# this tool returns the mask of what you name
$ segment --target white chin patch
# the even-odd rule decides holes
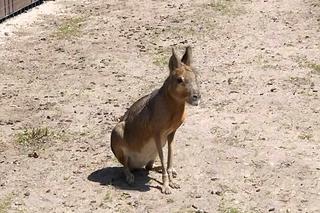
[[[199,98],[196,102],[196,106],[200,105],[200,100]]]
[[[190,104],[193,106],[198,106],[200,103],[200,99],[196,101],[192,101]]]

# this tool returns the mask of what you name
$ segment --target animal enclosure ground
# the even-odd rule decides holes
[[[320,3],[316,0],[230,0],[146,1],[137,0],[117,1],[56,0],[46,2],[37,8],[5,22],[0,25],[0,212],[234,212],[320,212],[320,68]],[[145,170],[136,171],[136,184],[130,187],[125,183],[120,166],[110,150],[110,132],[117,120],[134,101],[161,85],[168,73],[167,64],[173,44],[181,52],[186,45],[193,46],[194,63],[200,74],[202,101],[199,107],[188,107],[188,116],[186,122],[176,133],[174,163],[178,173],[176,180],[182,187],[169,195],[163,195],[160,191],[161,174],[153,170],[148,174]]]

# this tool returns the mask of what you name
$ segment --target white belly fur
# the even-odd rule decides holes
[[[155,160],[158,155],[158,154],[155,141],[152,137],[139,152],[135,152],[128,150],[126,150],[126,154],[129,158],[129,161],[130,167],[135,169],[138,168],[143,168],[149,162],[153,160]],[[163,146],[166,144],[164,143],[162,146]]]

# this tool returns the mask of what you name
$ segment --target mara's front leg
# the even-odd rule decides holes
[[[173,141],[175,133],[175,131],[170,134],[169,134],[167,138],[168,142],[168,156],[167,165],[168,171],[167,169],[169,179],[169,183],[170,187],[175,188],[180,188],[180,186],[176,183],[173,180],[173,176],[174,178],[177,174],[172,164],[173,164]]]
[[[165,167],[163,154],[162,145],[162,140],[166,140],[163,138],[161,138],[160,134],[158,134],[155,139],[156,145],[160,160],[162,169],[162,179],[163,183],[161,191],[163,192],[161,193],[170,194],[171,192],[169,186],[168,176],[166,167]]]

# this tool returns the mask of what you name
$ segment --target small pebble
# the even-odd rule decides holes
[[[216,191],[215,194],[219,196],[223,195],[222,194],[222,192],[220,191]]]
[[[39,156],[35,151],[33,152],[28,154],[28,157],[38,158]]]

